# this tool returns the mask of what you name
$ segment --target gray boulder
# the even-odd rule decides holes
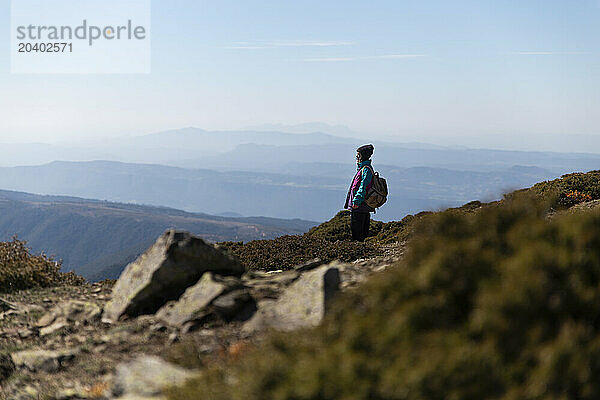
[[[174,365],[162,360],[161,358],[153,356],[141,356],[127,363],[122,363],[117,366],[113,382],[112,394],[120,398],[135,399],[152,397],[161,395],[164,389],[169,386],[180,385],[186,380],[194,376],[193,372]]]
[[[189,322],[199,321],[210,315],[215,315],[227,320],[232,319],[235,315],[237,311],[244,307],[244,305],[252,300],[239,279],[235,277],[223,277],[210,273],[205,273],[199,281],[194,285],[188,288],[179,299],[168,303],[160,309],[156,314],[157,318],[172,326],[180,327]]]
[[[266,328],[272,328],[287,331],[305,327],[317,326],[322,320],[327,310],[329,302],[339,290],[340,279],[339,268],[344,265],[336,261],[316,268],[303,273],[285,289],[282,295],[276,300],[263,300],[258,303],[258,312],[244,326],[245,331],[253,331]]]
[[[114,286],[111,299],[105,307],[102,319],[106,322],[113,322],[124,316],[133,317],[145,314],[152,314],[169,301],[178,299],[187,288],[195,284],[205,272],[213,272],[225,276],[241,276],[244,271],[243,266],[227,254],[201,239],[187,232],[169,230],[159,237],[153,245],[135,261],[127,266]]]

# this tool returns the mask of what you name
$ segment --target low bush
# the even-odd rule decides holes
[[[552,181],[541,182],[526,190],[531,192],[550,201],[552,208],[561,209],[567,208],[579,203],[592,200],[600,199],[600,171],[592,171],[587,173],[575,173],[564,175],[560,178]]]
[[[245,243],[241,242],[223,242],[216,244],[222,249],[237,257],[248,270],[258,269],[263,270],[273,270],[288,269],[299,264],[318,258],[325,263],[335,260],[339,260],[347,262],[362,258],[375,257],[379,252],[376,245],[369,243],[351,242],[350,219],[350,212],[345,210],[339,212],[334,218],[318,226],[313,228],[303,235],[288,235],[270,240],[256,240]],[[376,236],[386,224],[379,221],[371,221],[369,236]]]
[[[334,218],[311,229],[307,233],[308,237],[322,239],[334,242],[340,240],[344,240],[348,241],[352,239],[352,236],[350,228],[350,224],[351,212],[347,210],[341,210]],[[368,237],[376,236],[382,229],[385,225],[383,222],[371,219]]]
[[[218,244],[219,247],[237,257],[248,270],[258,269],[263,270],[272,270],[289,269],[296,265],[318,258],[325,263],[335,260],[352,261],[361,258],[371,257],[377,255],[377,250],[373,245],[359,242],[343,241],[332,242],[328,240],[307,235],[289,235],[270,240],[257,240],[246,243],[238,242],[223,242]]]
[[[26,289],[38,287],[46,287],[64,285],[79,285],[85,282],[83,278],[78,276],[73,273],[64,273],[60,272],[61,264],[45,254],[33,255],[27,247],[25,242],[14,238],[9,242],[0,242],[0,292],[5,293]]]
[[[408,215],[400,221],[392,221],[384,224],[378,234],[368,239],[370,243],[381,245],[389,244],[399,242],[399,243],[407,241],[411,237],[415,223],[425,216],[431,214],[431,212],[423,212],[416,215]]]
[[[381,245],[396,243],[400,243],[408,241],[413,235],[415,226],[424,219],[437,213],[430,211],[424,211],[414,215],[407,215],[400,221],[393,221],[384,223],[377,233],[367,240],[371,243]],[[479,201],[472,201],[460,207],[448,209],[451,212],[465,213],[465,214],[477,211],[482,207],[487,206]]]
[[[416,224],[406,259],[387,272],[370,279],[360,290],[346,293],[334,303],[322,326],[314,329],[283,334],[272,334],[243,358],[205,369],[197,378],[169,391],[168,398],[173,400],[310,399],[382,400],[387,399],[523,400],[600,399],[600,214],[597,210],[563,215],[547,220],[547,205],[516,194],[510,198],[469,213],[452,210],[431,215]]]

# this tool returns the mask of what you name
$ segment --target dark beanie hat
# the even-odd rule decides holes
[[[361,156],[362,161],[363,160],[368,160],[371,156],[372,155],[374,150],[374,146],[371,144],[367,144],[369,145],[364,145],[358,148],[357,151]]]

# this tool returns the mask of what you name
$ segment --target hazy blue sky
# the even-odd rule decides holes
[[[9,0],[0,0],[0,103],[0,141],[42,141],[138,134],[188,126],[212,129],[227,129],[267,123],[291,124],[314,121],[347,125],[354,130],[394,136],[402,140],[465,144],[471,136],[486,145],[486,138],[504,138],[509,146],[518,147],[520,139],[554,135],[600,135],[600,0],[436,1],[251,1],[154,0],[152,11],[152,74],[143,75],[11,75],[9,55]]]

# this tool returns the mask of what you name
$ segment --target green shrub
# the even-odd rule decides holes
[[[64,273],[60,272],[61,264],[45,254],[34,255],[30,254],[30,250],[26,246],[26,242],[14,238],[9,242],[0,242],[0,292],[5,293],[37,287],[46,287],[62,285],[78,285],[84,283],[84,279],[72,273]]]
[[[551,203],[552,207],[559,209],[564,209],[584,201],[600,199],[600,171],[593,171],[586,173],[575,173],[564,175],[560,178],[555,180],[542,182],[525,191],[530,191],[539,196],[548,199]]]
[[[273,334],[240,360],[213,366],[182,387],[170,390],[167,398],[181,400],[294,399],[347,400],[380,399],[523,400],[600,399],[600,211],[562,215],[550,220],[546,219],[547,205],[517,195],[471,213],[452,210],[427,216],[416,224],[406,259],[387,272],[374,277],[358,291],[347,292],[337,300],[320,328],[283,334]]]

